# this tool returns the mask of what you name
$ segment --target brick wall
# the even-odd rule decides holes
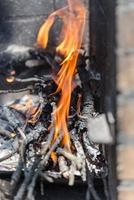
[[[115,136],[115,145],[110,146],[106,147],[107,156],[109,165],[109,183],[110,199],[115,200],[115,199],[122,200],[134,200],[134,0],[90,0],[90,10],[91,14],[90,19],[91,29],[91,43],[90,41],[91,60],[93,56],[93,67],[97,68],[102,73],[103,81],[102,80],[103,88],[102,98],[103,102],[103,106],[102,110],[107,113],[110,110],[113,114],[117,122],[116,126],[114,130]],[[111,102],[109,105],[107,100],[108,98]],[[116,196],[116,184],[117,186],[117,199]]]
[[[116,29],[117,31],[116,36],[117,46],[116,50],[117,62],[117,85],[119,96],[118,94],[117,103],[118,131],[118,138],[117,143],[118,141],[117,152],[117,173],[119,182],[118,187],[118,200],[134,200],[134,0],[118,0],[116,11]]]

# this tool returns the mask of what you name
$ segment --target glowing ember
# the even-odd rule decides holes
[[[13,83],[15,79],[15,77],[13,76],[9,76],[11,77],[6,77],[6,81],[9,83]]]
[[[55,17],[58,16],[62,19],[63,27],[62,25],[61,35],[63,39],[62,41],[57,48],[56,51],[61,54],[64,55],[64,60],[61,64],[61,68],[58,74],[56,80],[57,85],[58,83],[58,87],[57,92],[61,90],[61,98],[57,107],[57,108],[54,113],[55,119],[54,126],[55,124],[55,133],[54,140],[55,140],[60,132],[63,132],[64,135],[63,140],[63,144],[69,151],[70,147],[70,138],[67,126],[67,121],[69,113],[71,94],[73,87],[73,78],[76,68],[79,52],[80,47],[81,47],[84,29],[85,23],[86,11],[84,6],[81,2],[80,0],[68,0],[68,7],[66,7],[56,11],[49,16],[47,20],[43,25],[40,30],[37,38],[37,42],[41,47],[46,48],[48,43],[49,33],[50,29],[55,21]]]
[[[17,71],[13,70],[9,73],[11,74],[5,78],[7,79],[5,79],[7,83],[13,83],[15,79],[15,76],[16,72]]]

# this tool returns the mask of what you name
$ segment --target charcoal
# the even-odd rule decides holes
[[[90,80],[101,81],[102,78],[100,73],[95,70],[96,69],[92,70],[90,68],[89,74],[89,78]]]
[[[44,65],[51,67],[53,62],[52,57],[50,53],[45,51],[44,49],[38,49],[33,47],[19,46],[15,45],[11,45],[4,51],[0,53],[0,57],[1,65],[0,71],[4,73],[7,73],[8,70],[6,69],[5,71],[5,67],[8,67],[9,71],[14,68],[11,66],[17,67],[19,60],[19,63],[24,65],[23,68],[24,71],[25,62],[32,59],[41,60],[45,61]],[[15,68],[17,71],[21,69]],[[38,62],[38,67],[40,66]],[[25,66],[29,67],[28,65]],[[35,65],[32,66],[35,67]]]
[[[12,138],[12,136],[14,132],[14,130],[11,124],[9,124],[11,123],[3,119],[0,119],[0,134],[9,138]]]
[[[54,67],[54,59],[53,59],[55,55],[55,53],[54,51],[52,55],[52,50],[51,53],[45,50],[46,49],[40,49],[42,48],[38,49],[40,48],[37,49],[30,49],[29,51],[32,58],[36,60],[43,60],[44,61],[45,60],[46,61],[45,66],[47,66],[47,65],[53,69]],[[59,65],[58,62],[57,64]]]
[[[80,86],[78,86],[73,90],[71,98],[70,111],[70,115],[72,115],[76,114],[77,110],[77,105],[78,101],[77,103],[79,95],[81,94],[81,90]]]
[[[57,87],[56,83],[52,80],[48,80],[46,83],[46,87],[45,87],[43,92],[47,95],[50,95],[56,91]]]
[[[52,108],[51,104],[47,103],[44,108],[42,114],[40,118],[41,121],[43,122],[47,121],[46,125],[48,126],[48,122],[50,125],[51,119],[51,114],[53,109]]]

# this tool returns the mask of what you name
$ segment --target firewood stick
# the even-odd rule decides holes
[[[103,183],[104,187],[104,191],[106,199],[106,200],[110,200],[109,191],[107,180],[107,178],[102,178]]]
[[[85,67],[87,66],[80,65],[79,67],[78,65],[78,73],[81,81],[83,93],[83,103],[82,107],[81,116],[78,122],[79,132],[82,133],[86,131],[87,131],[87,126],[88,128],[87,123],[88,123],[87,120],[89,118],[94,117],[95,113],[96,115],[94,105],[94,100],[91,90],[89,83],[89,79],[88,72]]]
[[[19,148],[18,141],[16,138],[12,145],[13,149],[13,150],[6,155],[1,158],[0,157],[0,162],[1,162],[8,159],[14,155],[16,152],[17,154],[17,152]]]
[[[48,80],[52,80],[52,75],[44,75],[42,78],[38,77],[24,78],[25,79],[19,78],[15,78],[16,83],[17,82],[24,83],[35,82],[40,83],[44,83],[45,86],[45,83],[44,82]]]
[[[49,182],[49,183],[53,183],[54,182],[53,177],[50,177],[47,173],[43,172],[45,173],[41,172],[39,173],[41,174],[39,174],[41,178],[42,178]]]
[[[88,158],[86,158],[86,165],[87,167],[89,172],[92,173],[92,165]]]
[[[62,176],[61,172],[49,171],[51,170],[44,172],[45,174],[46,175],[55,179],[58,179],[62,177]]]
[[[16,89],[4,90],[0,90],[0,94],[4,94],[13,93],[18,93],[27,91],[32,90],[33,86],[27,86],[27,87],[20,89]]]
[[[84,132],[83,135],[83,144],[86,151],[88,152],[89,156],[91,156],[91,158],[94,162],[95,160],[97,157],[97,156],[101,154],[99,150],[100,149],[98,149],[90,142],[86,132]]]
[[[58,159],[59,167],[60,171],[62,174],[64,178],[68,178],[69,174],[69,169],[67,165],[67,163],[64,157],[63,156],[59,156]]]
[[[87,69],[85,67],[87,66],[78,66],[78,71],[82,86],[82,89],[84,93],[83,100],[83,108],[82,112],[85,117],[91,116],[93,112],[94,113],[95,111],[94,106],[94,102],[93,95],[92,95],[89,83],[89,77]]]
[[[57,153],[63,155],[64,156],[71,161],[76,163],[77,168],[80,169],[81,169],[82,164],[82,160],[83,159],[79,158],[71,153],[61,148],[58,148],[57,151]]]
[[[54,128],[51,128],[47,141],[44,147],[41,152],[42,155],[45,155],[47,151],[51,144],[54,134]]]
[[[33,197],[34,197],[33,193],[35,186],[36,182],[36,178],[38,177],[34,176],[31,182],[28,187],[28,192],[27,193],[26,200],[31,200],[32,198]]]
[[[6,130],[4,130],[0,128],[0,135],[5,136],[11,139],[12,138],[14,137],[14,133],[12,133]]]
[[[14,200],[23,200],[24,195],[26,191],[27,187],[29,184],[32,178],[36,175],[35,170],[38,164],[39,160],[37,158],[36,160],[31,167],[30,171],[28,173],[25,177],[25,178],[18,191],[15,197],[14,196]]]
[[[82,164],[81,175],[83,182],[86,182],[86,178],[87,180],[86,175],[86,161],[84,159],[84,162]]]
[[[15,172],[13,174],[11,178],[11,184],[10,182],[11,186],[13,186],[14,187],[17,182],[18,184],[18,182],[20,178],[22,173],[22,169],[24,164],[22,160],[20,158],[18,164],[18,165]]]
[[[94,144],[90,142],[88,135],[87,122],[88,124],[87,120],[88,118],[92,118],[96,116],[94,105],[94,101],[93,96],[91,92],[91,91],[87,74],[88,74],[87,70],[82,65],[78,67],[78,71],[81,81],[84,94],[83,97],[83,108],[81,113],[82,117],[79,121],[78,124],[78,128],[80,133],[81,133],[83,141],[83,145],[86,152],[88,152],[88,156],[90,156],[90,159],[94,162],[97,158],[97,156],[101,155],[101,152],[96,148]]]
[[[16,170],[12,175],[10,184],[11,186],[11,194],[13,195],[14,194],[18,184],[20,180],[22,174],[22,170],[24,166],[24,164],[22,160],[20,158],[16,169]]]
[[[75,178],[76,164],[73,160],[71,163],[69,174],[69,181],[68,185],[71,186],[75,185],[74,184]]]
[[[5,51],[1,52],[0,53],[0,62],[1,60],[0,67],[1,73],[6,74],[6,69],[5,71],[6,66],[14,66],[15,68],[20,67],[17,64],[19,60],[24,66],[24,70],[25,68],[25,62],[29,61],[30,60],[41,60],[50,67],[53,67],[53,58],[51,53],[43,49],[24,46],[18,45],[20,46],[14,45],[10,45]],[[33,68],[37,66],[35,65],[34,67],[34,65],[29,68],[33,67]]]
[[[58,147],[58,145],[61,141],[63,137],[63,134],[60,134],[57,138],[53,145],[52,145],[50,149],[44,158],[41,162],[40,164],[42,165],[40,166],[42,169],[42,166],[46,165],[46,164],[48,161],[50,157],[52,152]]]
[[[44,196],[44,186],[42,176],[40,179],[40,190],[41,196]]]
[[[82,158],[82,163],[81,176],[83,181],[85,182],[86,180],[86,158],[83,147],[82,146],[79,140],[79,138],[77,134],[76,133],[76,129],[74,129],[70,132],[71,134],[71,139],[72,139],[74,144],[77,151],[77,153],[78,157]]]
[[[24,141],[26,140],[26,136],[24,132],[21,128],[18,127],[17,130],[21,136]]]
[[[18,148],[15,149],[11,152],[1,158],[0,157],[0,162],[4,162],[3,161],[8,159],[14,155],[18,150]]]
[[[72,129],[74,130],[70,131],[71,138],[74,144],[77,151],[77,155],[78,154],[84,159],[85,158],[85,154],[82,146],[79,140],[78,134],[76,133],[76,129]]]
[[[15,78],[15,82],[22,83],[36,82],[39,83],[37,82],[42,82],[44,81],[40,79],[35,77],[31,77],[33,78],[25,78],[23,79],[19,78]]]
[[[29,179],[27,177],[24,183],[20,189],[20,191],[17,196],[15,200],[22,200],[20,199],[19,198],[19,194],[20,192],[22,198],[23,196],[25,191],[25,187],[31,180],[32,178],[33,183],[34,183],[41,172],[43,168],[45,168],[46,165],[50,157],[52,152],[56,149],[58,145],[61,141],[63,136],[61,133],[57,138],[53,145],[52,145],[50,149],[44,157],[43,160],[39,161],[37,159],[35,163],[38,162],[38,165],[36,165],[37,169],[35,173],[34,171],[34,176],[32,177],[30,177],[30,175],[33,175],[34,165],[33,167],[33,171],[31,168],[31,174],[29,175]]]

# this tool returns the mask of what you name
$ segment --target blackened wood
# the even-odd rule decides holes
[[[83,94],[83,101],[81,115],[81,119],[79,121],[79,128],[81,132],[85,132],[87,129],[87,119],[93,117],[95,113],[94,103],[94,99],[89,85],[89,76],[88,76],[89,74],[85,67],[87,66],[82,64],[78,66],[78,71],[82,86]]]
[[[14,155],[16,152],[17,154],[18,148],[17,146],[17,148],[13,150],[13,151],[8,153],[8,154],[0,158],[0,162],[4,161],[8,159]]]
[[[74,129],[70,132],[71,138],[75,147],[77,151],[77,156],[82,158],[82,163],[81,176],[84,183],[86,180],[86,157],[81,141],[80,143],[80,138],[76,132],[76,129]]]
[[[25,116],[22,114],[16,111],[15,109],[6,107],[7,106],[0,106],[0,118],[6,121],[8,122],[6,123],[9,123],[12,128],[12,130],[15,130],[13,131],[17,130],[18,127],[20,127],[24,126],[25,122]]]
[[[77,86],[73,91],[71,97],[70,109],[70,113],[68,114],[73,115],[75,115],[77,112],[78,107],[78,103],[79,95],[81,95],[81,90],[80,86]]]
[[[23,200],[25,193],[27,189],[28,185],[30,182],[35,172],[36,167],[37,167],[39,160],[38,162],[38,158],[31,167],[31,168],[29,172],[26,176],[17,193],[15,197],[14,196],[14,200]]]
[[[98,194],[94,186],[93,179],[89,174],[88,176],[88,189],[92,196],[94,200],[101,200],[101,199]],[[87,198],[87,200],[88,200],[88,199]]]
[[[42,67],[42,65],[46,66],[50,68],[53,67],[54,55],[52,57],[52,54],[43,49],[39,49],[39,48],[15,45],[10,45],[5,51],[1,52],[0,53],[0,73],[7,74],[5,75],[10,75],[14,69],[16,70],[17,74],[21,72],[21,70],[26,70],[26,68]],[[33,65],[28,65],[27,62],[29,60],[36,60],[38,61],[38,65],[33,63]],[[40,60],[45,63],[41,63],[40,65]],[[22,66],[21,68],[19,67]]]

